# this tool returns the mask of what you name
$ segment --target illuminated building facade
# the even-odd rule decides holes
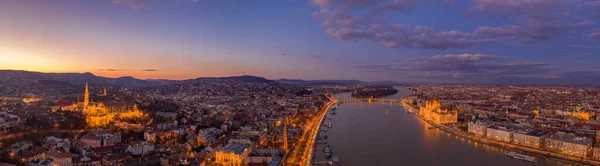
[[[573,111],[571,116],[579,119],[583,121],[588,121],[595,115],[594,112],[577,111]]]
[[[600,160],[600,144],[597,144],[594,148],[594,150],[593,159],[598,160]]]
[[[40,101],[42,99],[33,97],[31,98],[24,98],[21,100],[25,103],[31,103]]]
[[[589,153],[591,153],[592,149],[592,144],[593,140],[589,138],[576,136],[573,134],[569,134],[562,132],[558,132],[551,135],[545,139],[545,146],[546,150],[558,153],[575,156],[581,157],[585,157]]]
[[[487,132],[487,128],[494,124],[493,123],[489,121],[481,120],[476,120],[474,121],[469,121],[468,124],[468,132],[474,134],[478,136],[486,136]]]
[[[458,120],[458,114],[456,110],[453,110],[441,109],[441,105],[439,101],[435,100],[432,102],[426,102],[426,106],[420,107],[419,114],[420,115],[425,118],[425,119],[430,120],[437,124],[441,124],[456,123]]]
[[[513,141],[514,132],[515,130],[505,126],[497,125],[495,125],[487,128],[486,137],[492,139],[505,142],[509,142],[509,143]]]
[[[106,107],[104,103],[98,103],[90,101],[89,91],[87,82],[86,87],[84,94],[84,99],[83,103],[78,104],[74,104],[71,106],[61,108],[64,110],[76,110],[77,108],[81,108],[82,112],[85,116],[85,120],[88,127],[96,128],[97,127],[103,127],[111,125],[115,120],[120,119],[126,119],[141,118],[147,116],[138,109],[137,105],[133,105],[133,109],[129,110],[125,110],[115,111]]]
[[[250,144],[230,143],[218,151],[216,152],[215,157],[216,158],[215,163],[219,165],[226,166],[240,166],[244,165],[244,159],[249,155],[252,150],[251,146]]]
[[[514,133],[513,138],[514,136],[513,143],[515,144],[525,146],[536,148],[542,148],[544,144],[544,141],[548,134],[547,132],[538,130],[519,130],[515,132]]]

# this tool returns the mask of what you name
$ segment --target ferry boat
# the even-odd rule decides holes
[[[341,166],[343,165],[340,158],[338,157],[340,156],[333,156],[330,163],[327,164],[330,165],[337,166]]]
[[[520,153],[512,151],[508,151],[510,152],[505,152],[505,154],[516,159],[532,162],[537,162],[537,158],[536,157],[527,155]]]
[[[334,156],[334,152],[333,148],[332,148],[328,146],[324,149],[325,153],[325,157],[328,159],[332,158]]]

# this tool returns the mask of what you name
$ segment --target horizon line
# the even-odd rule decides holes
[[[131,77],[140,80],[162,80],[179,81],[195,79],[202,78],[215,78],[226,77],[247,76],[251,76],[264,78],[270,80],[281,80],[279,79],[296,80],[310,81],[321,80],[329,80],[327,79],[310,79],[290,78],[284,78],[270,79],[266,77],[257,75],[246,74],[236,75],[232,75],[210,76],[206,76],[190,77],[182,79],[178,79],[158,78],[148,78],[144,79],[133,77],[135,76],[127,75],[123,75],[116,77],[114,77],[98,75],[93,72],[88,71],[84,72],[50,72],[36,71],[21,69],[0,69],[0,71],[14,71],[33,72],[37,73],[54,74],[84,74],[89,73],[95,76],[116,79],[116,78]],[[348,80],[366,82],[374,82],[391,81],[393,80],[389,80],[371,81],[367,81],[356,79],[332,79],[335,80]],[[399,82],[397,81],[393,81],[394,82]]]

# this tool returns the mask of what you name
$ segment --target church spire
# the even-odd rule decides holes
[[[86,81],[86,85],[84,95],[84,110],[86,110],[89,104],[89,93],[88,84]]]
[[[288,150],[288,143],[287,128],[287,119],[284,123],[283,134],[283,139],[284,145],[283,144],[283,149],[286,153]]]

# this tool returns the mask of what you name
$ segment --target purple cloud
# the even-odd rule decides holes
[[[589,1],[578,5],[577,8],[578,10],[582,12],[587,13],[593,17],[600,17],[600,1]]]
[[[590,33],[588,36],[589,39],[600,40],[600,31],[596,31],[598,32]]]
[[[475,44],[470,34],[456,31],[449,31],[435,32],[432,27],[422,26],[410,26],[399,24],[388,23],[384,17],[386,13],[394,11],[406,11],[419,4],[419,0],[410,0],[400,1],[394,0],[378,1],[360,0],[344,1],[322,0],[313,0],[313,3],[321,9],[313,13],[314,17],[322,20],[323,24],[326,28],[326,34],[341,40],[359,40],[364,39],[376,42],[386,47],[396,48],[400,47],[405,48],[410,48],[414,47],[436,49],[459,48],[467,47]],[[362,10],[366,11],[360,16],[353,13]]]
[[[464,48],[483,43],[490,43],[508,41],[520,44],[525,44],[550,39],[558,35],[572,34],[574,30],[579,30],[592,27],[596,24],[594,21],[581,19],[585,17],[577,17],[572,14],[578,4],[583,5],[578,8],[594,8],[596,3],[571,0],[471,0],[470,10],[477,13],[506,16],[514,16],[514,24],[493,27],[485,26],[479,27],[471,32],[463,32],[451,30],[434,30],[434,27],[391,23],[384,17],[391,12],[408,12],[423,2],[416,0],[383,0],[379,1],[365,0],[313,0],[313,4],[318,7],[318,11],[313,12],[313,17],[321,20],[327,35],[338,39],[354,41],[367,40],[378,43],[383,46],[393,48],[413,48],[436,49]],[[440,1],[441,4],[447,4],[447,1]],[[577,13],[583,16],[587,13]]]
[[[375,72],[389,72],[393,73],[398,72],[410,72],[433,73],[437,76],[465,77],[476,78],[493,78],[505,76],[541,76],[549,74],[554,70],[545,68],[551,64],[545,63],[515,62],[508,61],[508,57],[483,54],[472,54],[467,53],[463,54],[456,54],[438,55],[430,57],[411,58],[396,64],[384,64],[360,66],[358,68],[364,71]]]
[[[515,16],[518,25],[507,25],[495,28],[489,27],[481,27],[476,30],[476,33],[482,34],[482,37],[508,37],[518,43],[529,43],[549,39],[564,34],[572,30],[577,30],[591,27],[596,24],[594,21],[577,19],[573,14],[575,5],[583,3],[582,1],[572,0],[504,0],[500,1],[494,0],[472,0],[472,7],[473,11],[491,14],[507,16]],[[588,13],[577,13],[585,15]]]
[[[132,8],[138,8],[145,7],[146,5],[146,4],[145,0],[114,0],[112,1],[116,4],[119,4],[124,3],[122,4],[127,4]]]
[[[520,15],[525,14],[532,14],[545,13],[554,10],[559,7],[559,2],[555,0],[472,0],[472,6],[473,10],[487,12],[495,14],[516,14]]]
[[[118,69],[108,68],[106,69],[97,69],[100,71],[107,71],[111,72],[118,71],[126,71],[126,69]]]

